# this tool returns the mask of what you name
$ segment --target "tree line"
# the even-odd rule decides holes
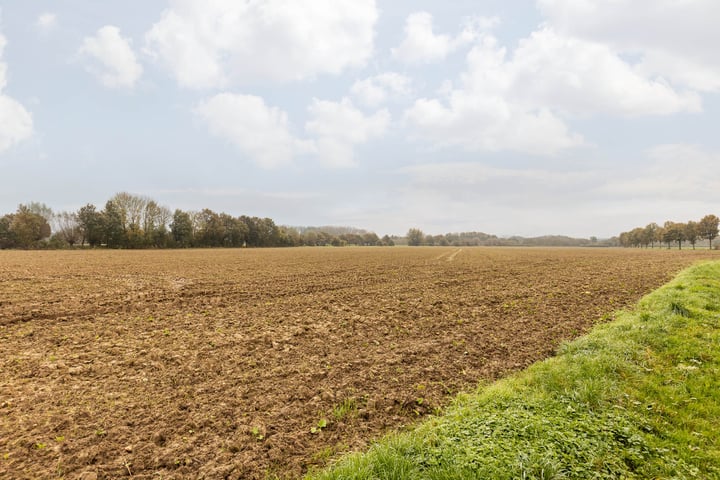
[[[685,223],[668,221],[661,226],[656,223],[651,223],[644,227],[638,227],[619,235],[620,245],[626,247],[635,247],[654,248],[656,244],[661,245],[666,245],[668,249],[676,244],[679,250],[684,244],[690,244],[694,250],[699,241],[707,240],[711,250],[713,240],[718,237],[720,220],[717,216],[710,214],[697,221],[689,221]]]
[[[20,205],[16,212],[0,217],[0,249],[64,248],[81,246],[136,249],[146,248],[259,247],[321,246],[329,245],[338,246],[354,245],[371,246],[393,246],[393,241],[387,235],[380,239],[375,233],[351,228],[334,227],[332,233],[314,228],[300,228],[279,226],[271,219],[244,215],[237,217],[207,209],[196,211],[171,210],[147,197],[122,192],[115,195],[100,209],[90,203],[73,212],[54,212],[45,204],[34,202]]]
[[[587,246],[607,247],[619,245],[616,236],[610,239],[600,240],[595,237],[585,238],[576,238],[560,235],[550,235],[535,237],[527,237],[515,236],[504,238],[481,232],[470,232],[450,233],[435,235],[430,235],[417,228],[410,228],[405,237],[409,246],[452,246],[456,247],[473,246]]]

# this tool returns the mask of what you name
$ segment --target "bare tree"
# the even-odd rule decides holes
[[[53,230],[58,237],[71,246],[81,242],[83,238],[83,234],[77,213],[64,211],[58,213],[53,216]]]
[[[120,192],[110,199],[118,209],[123,219],[123,227],[128,230],[141,230],[143,221],[143,217],[147,205],[150,201],[148,198],[135,195],[125,192]]]

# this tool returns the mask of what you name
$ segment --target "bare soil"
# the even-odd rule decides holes
[[[717,252],[613,249],[397,248],[147,251],[0,252],[0,478],[50,478],[209,478],[295,478],[345,452],[366,447],[374,438],[440,410],[453,395],[522,368],[554,353],[561,342],[576,337],[657,287],[694,261],[719,257]]]

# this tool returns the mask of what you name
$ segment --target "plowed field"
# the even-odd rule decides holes
[[[571,249],[395,248],[149,251],[0,252],[0,478],[241,478],[294,477],[342,452],[363,447],[373,438],[443,407],[451,395],[519,369],[552,354],[560,342],[579,335],[659,285],[696,260],[719,256],[708,251]]]

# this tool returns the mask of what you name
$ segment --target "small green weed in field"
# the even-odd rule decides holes
[[[260,427],[254,426],[253,426],[251,430],[251,434],[255,439],[259,441],[264,439],[265,437]]]
[[[341,420],[349,416],[355,415],[357,413],[358,407],[356,399],[352,398],[346,398],[340,403],[334,406],[332,414],[335,420]]]
[[[313,435],[319,433],[328,426],[328,422],[326,418],[322,418],[317,422],[316,426],[311,427],[310,431]]]

